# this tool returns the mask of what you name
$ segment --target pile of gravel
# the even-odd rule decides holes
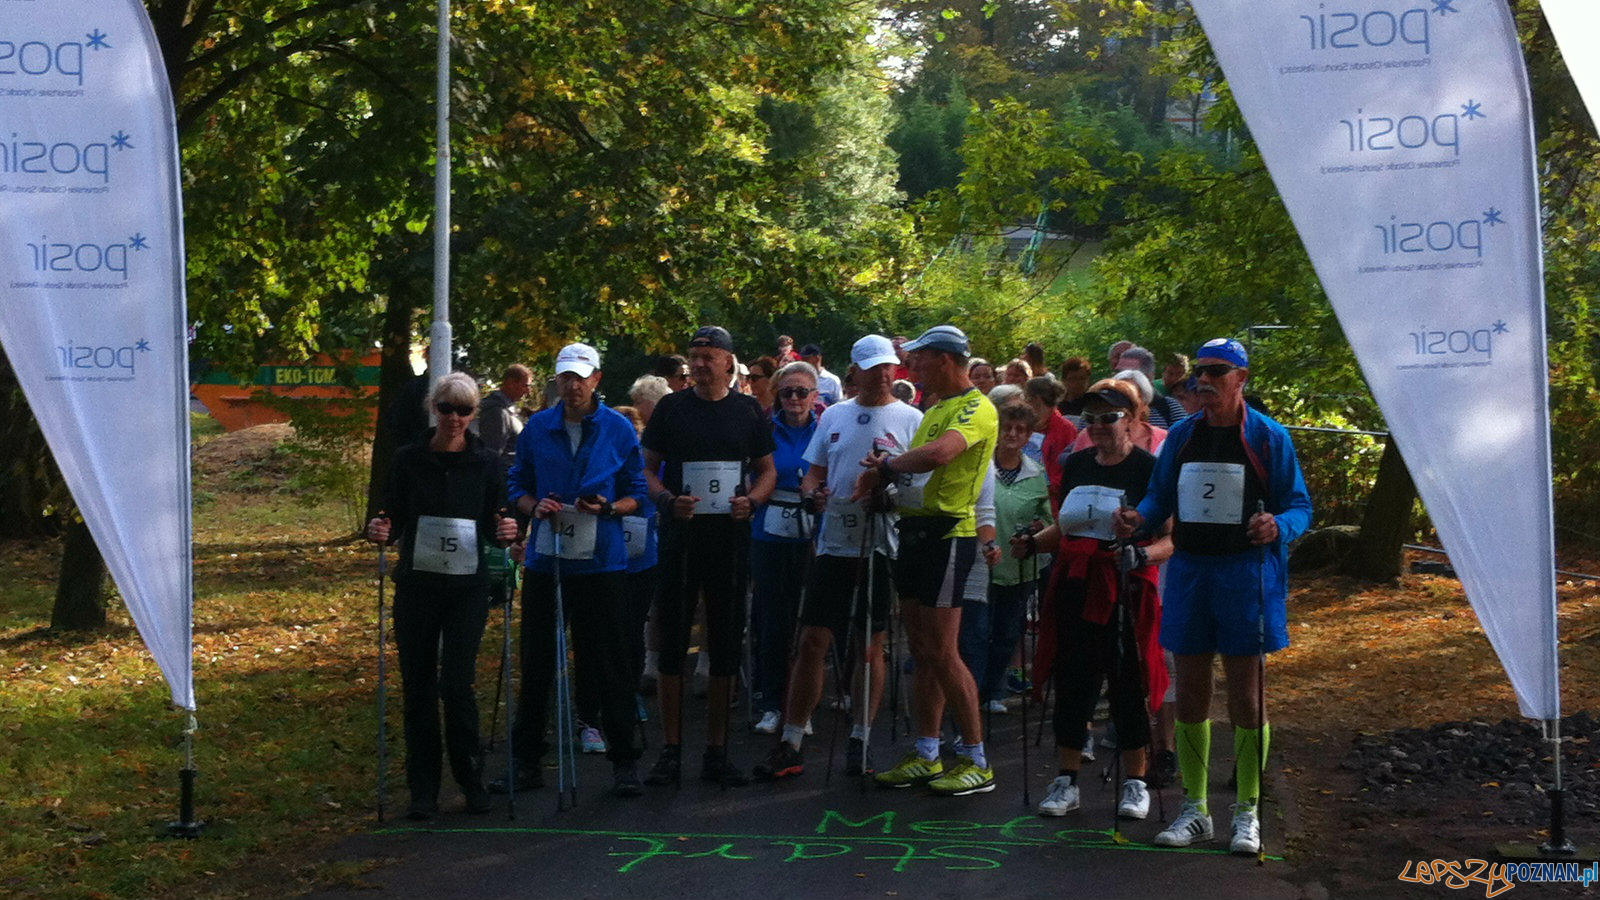
[[[1413,806],[1420,812],[1446,796],[1456,801],[1481,801],[1482,808],[1508,824],[1548,823],[1551,805],[1546,790],[1553,785],[1552,744],[1543,737],[1538,723],[1510,718],[1495,725],[1479,721],[1441,723],[1425,729],[1400,729],[1386,734],[1358,736],[1342,767],[1361,774],[1366,798],[1402,813]],[[1563,774],[1568,821],[1600,821],[1600,780],[1593,776],[1600,763],[1600,724],[1585,711],[1562,719]]]

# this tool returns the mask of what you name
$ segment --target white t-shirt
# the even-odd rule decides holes
[[[854,398],[827,408],[803,456],[809,464],[827,466],[829,498],[818,534],[818,554],[856,559],[861,553],[861,532],[853,528],[863,521],[860,510],[848,503],[857,479],[864,469],[859,463],[875,448],[895,457],[908,449],[922,419],[922,412],[897,400],[881,406],[862,406]],[[892,556],[897,550],[897,538],[893,526],[896,515],[879,515],[875,525],[877,549]],[[846,517],[853,511],[857,513],[855,520]]]

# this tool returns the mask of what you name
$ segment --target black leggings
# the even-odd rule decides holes
[[[1102,625],[1083,620],[1084,582],[1062,578],[1054,599],[1057,648],[1054,669],[1054,687],[1057,699],[1054,714],[1054,729],[1058,748],[1081,748],[1087,736],[1087,723],[1092,716],[1104,682],[1109,679],[1110,708],[1120,750],[1129,751],[1147,747],[1150,739],[1143,670],[1140,666],[1131,621],[1126,624],[1120,656],[1116,645],[1117,611],[1114,607],[1109,623]]]
[[[415,800],[437,799],[442,767],[440,705],[444,712],[443,740],[455,781],[464,786],[477,784],[481,764],[478,705],[474,687],[477,655],[488,615],[487,586],[451,584],[449,575],[437,580],[414,574],[395,584],[394,627],[402,680],[407,784]]]
[[[750,528],[694,530],[672,525],[662,530],[658,610],[661,642],[658,668],[661,675],[682,676],[698,599],[703,592],[706,604],[706,634],[704,643],[710,654],[710,674],[714,677],[732,677],[739,671],[745,626],[746,563]]]

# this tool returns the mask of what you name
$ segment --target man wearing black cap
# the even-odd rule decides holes
[[[926,783],[934,793],[958,796],[994,790],[994,776],[986,758],[976,684],[957,651],[962,600],[986,600],[989,574],[978,545],[976,508],[998,437],[998,413],[990,401],[972,385],[968,373],[969,344],[965,334],[951,325],[935,326],[905,347],[915,378],[940,399],[924,416],[909,451],[898,456],[864,458],[852,500],[861,500],[890,480],[900,482],[900,549],[894,577],[902,599],[902,615],[915,664],[915,696],[918,736],[916,749],[892,769],[876,775],[878,785],[897,789]],[[947,772],[939,755],[941,720],[948,702],[963,740],[955,766]]]
[[[1211,730],[1209,718],[1214,657],[1222,656],[1234,743],[1238,789],[1233,818],[1231,851],[1255,856],[1260,850],[1258,804],[1261,774],[1270,742],[1262,695],[1266,654],[1287,647],[1286,607],[1288,546],[1309,526],[1312,506],[1289,434],[1279,423],[1247,406],[1243,391],[1249,375],[1247,350],[1238,341],[1218,337],[1196,351],[1193,370],[1203,413],[1183,419],[1170,430],[1141,503],[1117,513],[1117,536],[1124,539],[1172,517],[1175,552],[1169,564],[1160,636],[1162,646],[1175,654],[1178,758],[1187,799],[1174,822],[1154,839],[1157,845],[1182,847],[1213,839],[1207,780]]]
[[[747,574],[743,562],[752,509],[766,502],[775,487],[774,443],[763,409],[753,397],[729,392],[730,376],[735,372],[732,337],[718,326],[700,328],[689,342],[688,359],[692,388],[662,397],[642,436],[648,487],[664,517],[660,538],[661,584],[658,607],[661,641],[659,691],[664,737],[662,752],[645,781],[652,785],[677,784],[681,767],[683,666],[698,596],[703,592],[706,600],[706,636],[711,668],[708,689],[707,747],[703,758],[702,779],[727,785],[744,785],[749,779],[727,756],[728,710],[733,678],[738,671],[744,627]]]
[[[831,405],[840,401],[843,395],[842,383],[838,376],[826,369],[822,362],[821,347],[811,342],[800,349],[800,358],[814,367],[818,373],[817,394],[824,404]]]

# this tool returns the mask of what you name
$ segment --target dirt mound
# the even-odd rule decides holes
[[[285,422],[257,426],[221,435],[198,447],[193,454],[194,479],[197,488],[210,491],[227,490],[258,492],[276,490],[286,485],[292,473],[293,459],[280,446],[294,437],[294,429]]]

